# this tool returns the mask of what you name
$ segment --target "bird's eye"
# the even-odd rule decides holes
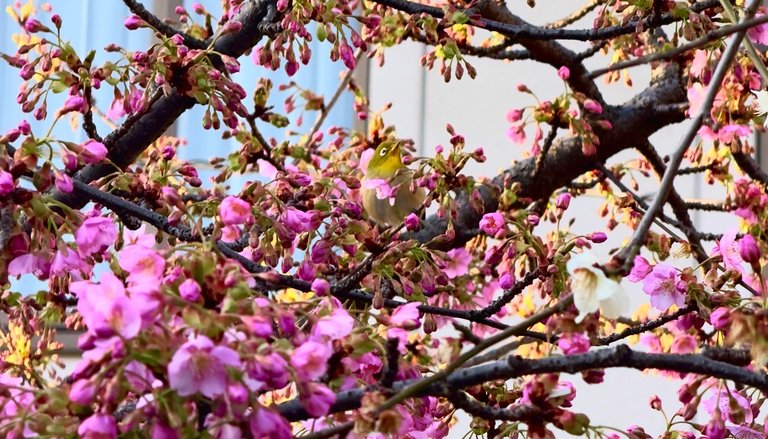
[[[380,152],[380,156],[382,156],[382,157],[386,155],[388,151],[387,148],[383,148]]]

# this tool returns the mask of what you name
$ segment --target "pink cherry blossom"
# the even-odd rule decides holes
[[[406,229],[410,231],[417,231],[420,227],[420,220],[419,216],[414,213],[410,213],[405,217],[404,222]]]
[[[127,339],[135,337],[141,329],[141,315],[138,307],[128,298],[122,281],[108,272],[102,275],[99,284],[95,284],[89,281],[80,281],[70,284],[70,290],[78,297],[77,309],[90,332],[99,337],[109,337],[118,334]]]
[[[291,357],[290,362],[300,378],[311,381],[319,378],[325,373],[327,366],[327,362],[330,358],[333,352],[326,344],[313,341],[307,341],[296,349]]]
[[[83,277],[80,276],[90,274],[92,267],[85,262],[78,252],[68,247],[62,247],[61,249],[57,250],[50,268],[51,274],[60,276],[68,274],[72,274],[78,280]]]
[[[207,336],[199,335],[194,337],[180,347],[174,354],[168,366],[168,375],[170,387],[175,390],[181,396],[187,396],[200,393],[209,398],[214,398],[225,393],[227,386],[227,367],[240,367],[239,353],[228,347],[215,345]]]
[[[688,111],[688,114],[692,117],[697,116],[701,111],[705,94],[704,86],[700,83],[696,82],[688,89],[687,93],[687,97],[690,104]]]
[[[453,249],[447,252],[448,257],[446,266],[443,268],[443,272],[450,278],[455,278],[467,274],[469,265],[472,260],[471,256],[464,247],[458,247],[460,248]]]
[[[755,43],[764,45],[768,44],[768,24],[764,23],[750,28],[747,31],[747,37]],[[765,15],[761,13],[757,13],[754,18],[758,18]]]
[[[280,216],[280,222],[290,230],[296,233],[302,233],[314,230],[314,222],[315,224],[314,214],[302,211],[292,207],[287,207]]]
[[[129,245],[121,250],[119,255],[118,262],[121,268],[128,273],[128,281],[133,284],[140,283],[159,283],[163,276],[165,269],[166,262],[164,258],[154,250],[140,245]]]
[[[651,296],[651,303],[654,308],[664,311],[668,309],[671,305],[683,306],[685,303],[687,287],[679,278],[677,270],[672,266],[665,264],[657,264],[650,273],[644,280],[643,287],[643,291]]]
[[[603,110],[603,109],[600,103],[591,99],[587,99],[584,103],[583,105],[585,110],[591,113],[596,114],[602,114]]]
[[[581,333],[565,333],[560,336],[557,343],[565,355],[572,355],[587,352],[591,346],[589,338],[585,335]]]
[[[690,73],[695,77],[701,77],[707,67],[709,55],[709,52],[704,50],[696,50],[694,53],[694,58],[691,64],[690,69]]]
[[[253,216],[251,210],[251,205],[247,202],[237,197],[231,196],[227,196],[221,203],[219,207],[219,214],[223,223],[226,225],[236,225],[247,224],[253,221]]]
[[[55,178],[54,182],[57,189],[58,190],[63,193],[71,193],[73,190],[73,182],[71,178],[67,174],[55,171]]]
[[[520,144],[524,143],[526,139],[526,135],[524,125],[512,125],[506,132],[506,136],[511,139],[513,143]]]
[[[744,274],[743,260],[740,254],[740,247],[736,239],[737,233],[735,230],[731,230],[723,235],[718,244],[715,250],[715,252],[721,255],[726,269],[736,270]]]
[[[561,66],[558,70],[558,75],[561,79],[565,80],[569,79],[570,75],[570,70],[569,68],[565,66]]]
[[[744,422],[738,422],[741,424],[749,424],[753,422],[754,418],[750,404],[748,399],[734,389],[727,389],[723,387],[718,390],[710,392],[710,397],[702,400],[702,405],[710,416],[714,415],[716,407],[719,407],[721,413],[731,422],[736,423],[736,418],[731,407],[731,400],[735,401],[735,406],[741,411],[744,416]]]
[[[420,321],[419,302],[410,302],[396,308],[392,313],[390,320],[391,324],[405,329],[412,330],[417,328],[421,325]]]
[[[100,253],[104,251],[115,242],[117,235],[117,229],[115,224],[110,218],[101,216],[94,216],[86,219],[77,230],[75,234],[75,238],[80,254],[84,256],[89,256],[95,253]]]
[[[759,263],[761,255],[757,242],[751,234],[745,234],[739,242],[739,253],[742,259],[747,262],[751,264]]]
[[[114,417],[107,414],[97,413],[92,415],[83,421],[78,428],[78,435],[84,439],[111,439],[117,437],[117,426]]]
[[[323,341],[324,339],[333,340],[339,340],[349,335],[352,331],[355,321],[344,308],[335,308],[331,314],[323,317],[316,322],[312,331],[312,336],[315,341]]]
[[[276,167],[267,161],[262,159],[258,159],[257,164],[260,174],[265,177],[269,180],[275,180],[277,177],[279,171]]]
[[[331,406],[336,400],[335,394],[325,385],[317,383],[309,383],[300,395],[300,401],[309,414],[314,417],[319,417],[325,415],[329,412]]]
[[[398,187],[392,187],[386,179],[375,178],[373,179],[366,179],[363,183],[363,188],[368,189],[375,189],[377,199],[389,201],[390,205],[394,206],[395,201],[398,190]]]
[[[634,259],[633,265],[629,275],[625,278],[629,281],[635,283],[644,280],[653,269],[653,268],[643,256],[637,255]]]
[[[311,290],[319,296],[328,296],[331,291],[331,287],[328,281],[324,279],[318,279],[313,280],[311,286]]]
[[[503,215],[499,212],[493,212],[484,214],[479,224],[480,229],[488,235],[493,237],[500,231],[504,229],[505,225],[505,220]]]
[[[275,412],[264,407],[260,407],[253,412],[249,418],[249,427],[252,435],[256,438],[285,439],[291,439],[294,437],[292,433],[291,428],[287,421]]]
[[[30,273],[41,279],[47,278],[49,274],[51,263],[48,258],[48,256],[41,253],[28,253],[17,256],[9,263],[7,269],[10,276],[19,276]]]

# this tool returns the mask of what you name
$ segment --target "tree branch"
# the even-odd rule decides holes
[[[413,397],[428,396],[444,396],[444,389],[460,389],[496,380],[506,380],[528,375],[551,373],[576,373],[587,370],[606,368],[633,368],[641,371],[653,369],[704,375],[733,381],[740,384],[756,388],[764,394],[768,394],[768,378],[764,372],[754,372],[744,368],[711,359],[701,354],[668,354],[637,352],[624,345],[619,345],[612,348],[602,349],[570,356],[556,356],[540,359],[526,359],[518,357],[511,357],[491,363],[459,370],[450,374],[444,379],[419,390]],[[330,409],[330,414],[357,409],[364,394],[374,389],[362,388],[337,393],[335,402]],[[290,422],[311,418],[298,400],[294,399],[276,406],[277,411]],[[393,386],[395,390],[402,389],[413,384],[415,380],[395,382]]]

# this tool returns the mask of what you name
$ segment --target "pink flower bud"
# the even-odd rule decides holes
[[[345,39],[341,39],[339,47],[339,55],[341,59],[347,68],[351,70],[355,68],[356,62],[353,49],[348,45]]]
[[[537,215],[530,214],[532,215],[528,215],[527,219],[528,223],[534,226],[539,224],[540,220],[540,217]]]
[[[63,193],[71,193],[73,190],[73,182],[71,178],[66,173],[55,172],[55,185],[58,190]]]
[[[420,227],[420,220],[418,216],[414,213],[412,213],[406,216],[404,221],[406,229],[410,231],[415,231],[419,229]]]
[[[524,114],[522,109],[512,109],[507,113],[506,117],[508,122],[513,123],[517,122],[521,120],[523,115]]]
[[[566,192],[557,196],[555,204],[557,208],[563,210],[567,210],[570,204],[572,198],[570,193]]]
[[[607,240],[607,236],[605,233],[601,232],[595,232],[593,233],[587,237],[588,239],[595,243],[601,243],[606,241]]]
[[[330,295],[331,290],[330,285],[326,280],[317,278],[313,281],[311,285],[311,289],[319,296],[326,296]]]
[[[730,324],[730,309],[725,307],[717,307],[710,315],[710,322],[715,329],[722,330],[727,329]]]
[[[25,23],[24,27],[27,32],[34,33],[42,31],[50,31],[50,29],[48,28],[39,21],[30,17]]]
[[[756,241],[752,235],[746,233],[739,242],[739,253],[743,260],[751,264],[758,264],[760,260],[760,251]]]
[[[142,19],[135,15],[131,15],[124,21],[124,25],[127,29],[131,30],[135,30],[141,27],[144,27],[146,24]]]
[[[84,162],[89,164],[98,163],[102,161],[107,155],[108,151],[103,143],[93,140],[89,140],[83,145],[83,149],[81,153],[81,156]]]
[[[0,171],[0,196],[5,196],[9,194],[14,191],[15,187],[15,183],[12,174],[5,171]]]
[[[564,66],[563,66],[558,69],[558,75],[561,79],[566,80],[570,77],[570,71],[568,67]]]
[[[298,70],[299,68],[299,63],[295,61],[288,61],[285,66],[285,70],[286,72],[289,77],[293,76]]]
[[[515,278],[513,274],[509,272],[505,272],[500,278],[499,281],[499,286],[503,289],[507,290],[513,287],[515,283]]]
[[[199,300],[201,296],[201,287],[195,280],[191,279],[186,279],[179,287],[179,294],[183,299],[191,302],[195,302]]]
[[[601,104],[591,99],[587,99],[584,103],[583,106],[586,111],[596,114],[601,114],[603,111]]]
[[[51,17],[51,20],[56,27],[59,28],[61,27],[62,21],[61,17],[57,14],[53,14]]]
[[[77,163],[77,158],[75,155],[68,152],[62,152],[62,160],[66,169],[69,171],[73,171],[73,170],[77,169],[78,161]]]

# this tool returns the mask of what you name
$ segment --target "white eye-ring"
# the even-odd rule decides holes
[[[380,152],[380,156],[382,156],[382,157],[386,155],[388,151],[387,148],[383,148]]]

